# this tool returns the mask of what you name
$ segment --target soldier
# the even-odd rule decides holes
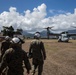
[[[16,38],[13,38],[11,42],[11,46],[9,47],[12,47],[7,50],[6,51],[4,55],[3,56],[2,61],[0,67],[0,74],[1,74],[3,70],[7,67],[8,67],[7,75],[23,75],[24,70],[23,69],[23,61],[24,63],[27,71],[27,75],[29,75],[29,74],[31,67],[26,53],[23,49],[22,51],[21,43],[20,39],[15,37]]]
[[[2,59],[2,57],[7,49],[9,48],[11,43],[10,42],[10,37],[8,36],[6,36],[5,39],[1,44],[1,53],[0,62]]]
[[[40,34],[41,33],[37,32],[34,37],[36,39],[32,41],[30,45],[29,52],[29,56],[33,57],[32,58],[32,60],[33,68],[32,75],[36,74],[35,73],[36,68],[38,67],[38,75],[42,75],[43,67],[44,60],[46,59],[46,54],[43,42],[39,40],[40,36]],[[31,54],[32,54],[32,55],[31,56]]]

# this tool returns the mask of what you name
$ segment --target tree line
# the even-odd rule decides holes
[[[7,36],[12,37],[16,34],[18,34],[22,35],[23,30],[20,28],[21,29],[17,29],[15,30],[12,26],[6,27],[8,26],[3,26],[3,30],[0,31],[3,33],[3,36]]]

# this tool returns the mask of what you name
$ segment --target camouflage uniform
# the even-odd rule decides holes
[[[11,43],[10,42],[9,40],[6,40],[2,42],[1,47],[1,53],[0,62],[2,59],[2,57],[7,49],[9,48]]]
[[[43,65],[45,58],[46,60],[46,55],[44,46],[43,42],[38,39],[37,39],[33,41],[32,41],[30,45],[29,51],[29,55],[32,54],[32,60],[33,58],[32,62],[34,66],[33,75],[34,75],[35,71],[35,70],[38,66],[38,75],[41,75],[43,69]]]
[[[2,72],[4,68],[8,67],[7,75],[23,75],[23,70],[24,72],[23,67],[23,60],[25,65],[25,66],[27,70],[27,73],[29,73],[29,71],[31,68],[29,61],[27,57],[27,56],[26,52],[22,50],[22,49],[18,47],[13,47],[15,48],[11,48],[6,51],[2,59],[2,61],[0,67],[0,72]]]

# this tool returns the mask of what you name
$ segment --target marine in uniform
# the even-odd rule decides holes
[[[38,67],[38,75],[42,75],[43,67],[44,61],[46,58],[46,54],[43,42],[40,40],[40,33],[37,32],[37,34],[36,32],[34,38],[36,39],[32,41],[30,45],[29,52],[29,56],[32,57],[32,62],[33,66],[32,75],[36,74],[35,73],[36,68]]]
[[[1,52],[0,61],[1,61],[4,54],[7,49],[9,49],[11,43],[10,42],[10,37],[8,36],[6,36],[5,39],[1,44]]]
[[[7,67],[8,67],[7,75],[23,75],[24,70],[23,67],[23,61],[25,66],[25,67],[27,71],[27,75],[28,75],[31,69],[31,66],[26,53],[23,49],[22,51],[20,39],[18,38],[13,38],[11,42],[11,46],[9,47],[12,47],[8,49],[3,56],[2,61],[0,65],[0,74],[1,74],[3,70]]]

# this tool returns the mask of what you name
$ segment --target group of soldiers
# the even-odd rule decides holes
[[[44,46],[44,44],[40,39],[40,33],[35,33],[34,38],[35,38],[30,44],[28,55],[22,48],[22,43],[23,45],[24,41],[17,37],[15,37],[11,39],[9,38],[11,37],[7,36],[5,38],[5,42],[4,40],[1,44],[1,49],[0,64],[0,75],[24,75],[23,72],[24,74],[23,64],[23,62],[27,71],[27,73],[26,71],[27,75],[30,75],[30,70],[32,70],[31,74],[34,75],[35,75],[35,72],[38,67],[38,75],[42,75],[44,61],[46,58],[46,54]],[[29,61],[30,58],[32,58],[32,67],[31,69],[31,65]]]

